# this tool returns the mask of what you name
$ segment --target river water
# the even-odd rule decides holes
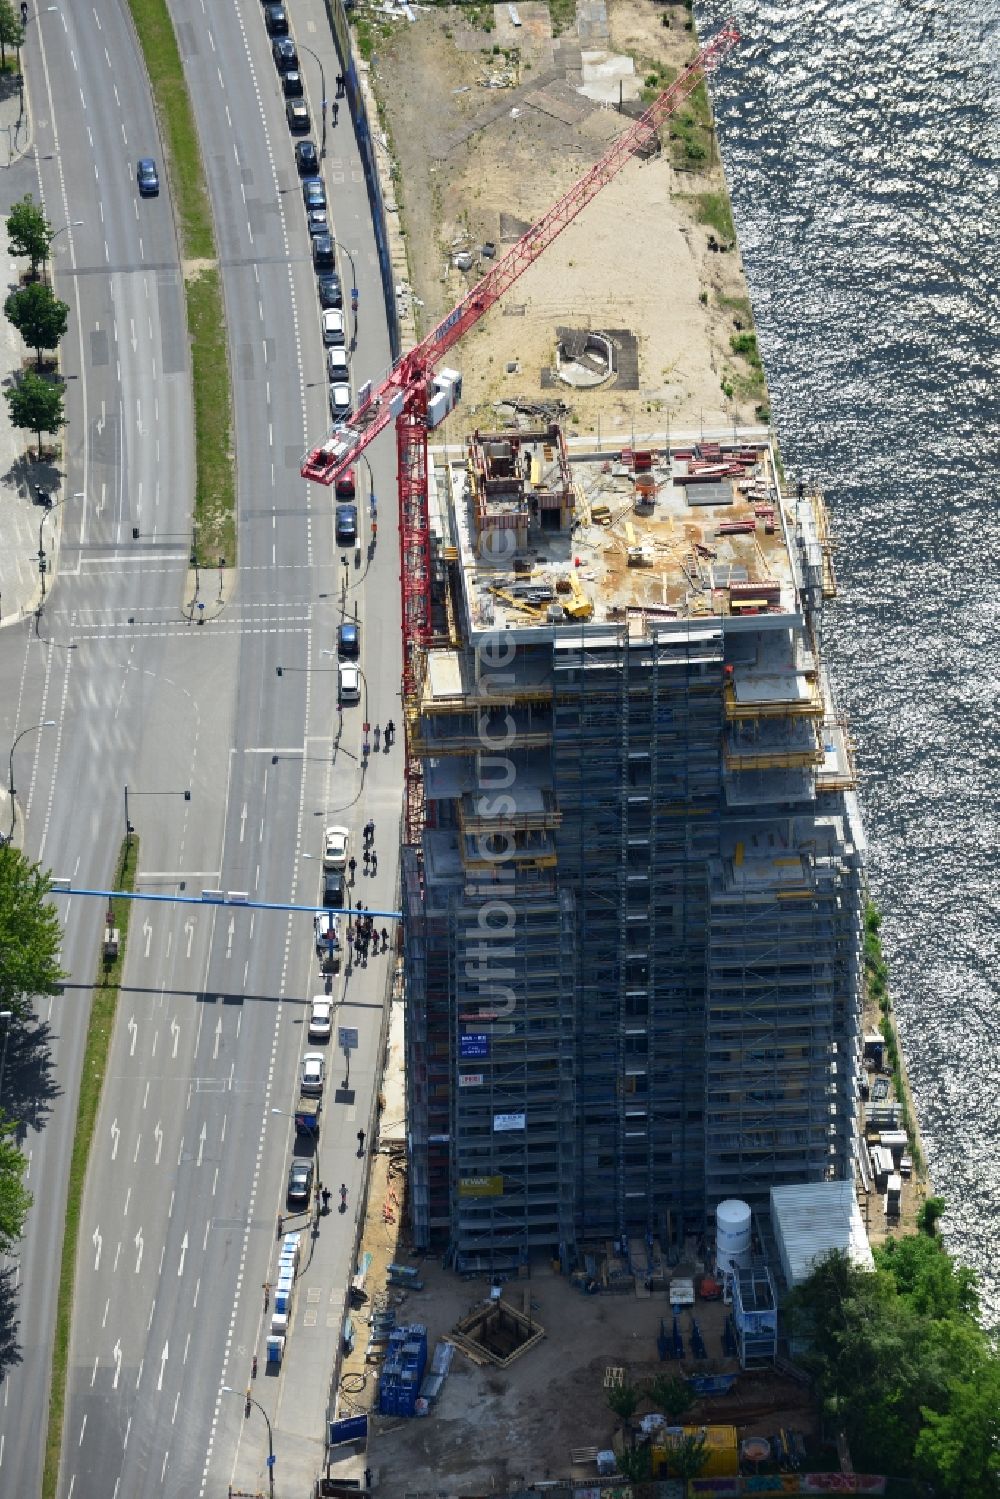
[[[1000,863],[997,850],[1000,773],[1000,683],[997,358],[1000,338],[997,286],[1000,258],[998,76],[1000,0],[781,0],[747,0],[737,15],[744,39],[712,83],[719,133],[786,473],[818,481],[828,496],[840,595],[826,612],[825,653],[855,740],[870,853],[870,886],[884,913],[884,940],[907,1062],[936,1191],[948,1200],[945,1230],[950,1249],[980,1272],[986,1320],[1000,1323]],[[699,0],[699,34],[708,39],[729,13],[725,5]]]

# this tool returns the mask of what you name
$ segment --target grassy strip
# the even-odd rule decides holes
[[[194,550],[198,564],[215,567],[223,556],[229,566],[235,564],[235,469],[232,450],[232,411],[226,331],[212,215],[195,120],[166,0],[128,0],[148,71],[164,137],[166,165],[179,222],[185,281],[195,417],[196,471]]]
[[[113,901],[113,923],[120,931],[119,957],[112,963],[101,962],[93,996],[82,1073],[64,1224],[42,1493],[42,1499],[55,1499],[58,1484],[78,1241],[85,1179],[114,1026],[118,995],[123,970],[131,901]],[[130,845],[122,847],[116,871],[116,889],[134,890],[138,855],[138,841],[133,837]]]
[[[909,1094],[906,1086],[888,982],[888,966],[884,956],[880,935],[882,916],[875,903],[866,898],[864,918],[865,933],[864,942],[865,979],[868,995],[878,1004],[886,1053],[890,1062],[896,1098],[900,1104],[900,1122],[907,1135],[915,1171],[922,1176],[924,1172],[924,1162],[909,1104]]]
[[[220,272],[215,268],[202,270],[186,282],[187,319],[191,340],[196,449],[195,537],[198,560],[204,566],[221,566],[220,558],[232,566],[236,551],[234,460],[231,444],[231,414],[225,321]]]

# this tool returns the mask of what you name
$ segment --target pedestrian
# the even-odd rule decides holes
[[[318,1203],[323,1191],[323,1184],[318,1178],[315,1185],[314,1200]]]
[[[344,92],[344,79],[342,74],[338,74],[336,77],[336,95],[338,98],[343,96]]]
[[[363,1154],[365,1141],[365,1132],[363,1129],[359,1129],[357,1133],[358,1146],[359,1148],[358,1152],[359,1156]]]
[[[389,940],[389,934],[387,928],[383,926],[381,930],[382,948],[384,952],[388,950]]]
[[[325,1216],[329,1210],[329,1204],[331,1193],[328,1188],[324,1187],[322,1193],[323,1212]]]
[[[340,1187],[341,1212],[346,1212],[347,1196],[347,1189],[346,1185],[342,1183]]]
[[[377,874],[377,854],[373,847],[371,855],[370,868],[370,872],[373,877]]]
[[[332,122],[333,126],[336,126],[338,122],[339,106],[338,102],[332,102]]]
[[[348,862],[348,867],[350,878],[350,882],[353,886],[355,882],[356,866],[356,858],[352,855]]]

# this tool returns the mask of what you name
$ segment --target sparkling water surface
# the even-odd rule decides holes
[[[839,0],[748,1],[736,14],[744,39],[712,82],[718,127],[786,472],[819,483],[827,494],[840,590],[825,620],[825,654],[855,741],[870,858],[870,885],[884,913],[884,941],[906,1058],[935,1190],[947,1200],[948,1247],[980,1273],[986,1320],[1000,1323],[1000,1017],[1000,857],[997,850],[1000,777],[1000,563],[997,280],[1000,264],[998,75],[1000,0],[920,0],[862,4]],[[707,39],[731,12],[715,0],[696,5],[699,32]]]

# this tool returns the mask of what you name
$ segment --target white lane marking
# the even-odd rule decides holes
[[[112,1123],[110,1129],[112,1140],[111,1160],[114,1161],[116,1158],[120,1135],[120,1131],[116,1117]]]
[[[94,1230],[92,1241],[95,1247],[95,1259],[94,1268],[95,1272],[99,1269],[102,1247],[102,1237],[99,1231],[99,1224]]]
[[[115,1362],[115,1371],[113,1379],[113,1389],[117,1389],[120,1375],[122,1356],[121,1341],[117,1340],[113,1350],[113,1354]]]
[[[199,1138],[197,1161],[198,1168],[202,1165],[203,1159],[204,1148],[207,1135],[207,1126],[203,1121],[201,1132]]]
[[[160,1120],[158,1120],[153,1132],[156,1143],[155,1160],[156,1165],[160,1164],[161,1153],[163,1140],[163,1133]]]
[[[157,1386],[157,1390],[162,1390],[164,1368],[169,1355],[168,1342],[165,1342],[160,1361],[160,1371]]]
[[[136,1274],[140,1273],[144,1244],[141,1227],[135,1235],[134,1243],[137,1251],[137,1258],[135,1270]]]
[[[182,1276],[184,1271],[184,1264],[189,1242],[187,1232],[185,1231],[180,1250],[180,1259],[178,1271],[178,1277]]]

